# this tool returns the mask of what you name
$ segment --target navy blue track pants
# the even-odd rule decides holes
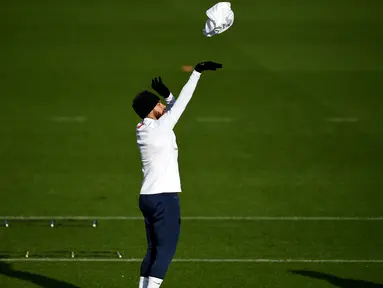
[[[146,277],[152,276],[157,278],[164,279],[169,266],[175,254],[180,232],[180,206],[178,193],[160,193],[162,194],[144,195],[140,195],[139,200],[139,207],[144,217],[147,239],[148,249],[141,265],[141,276]]]

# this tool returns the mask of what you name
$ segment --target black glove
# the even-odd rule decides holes
[[[195,67],[195,70],[200,73],[204,71],[211,70],[209,71],[214,71],[219,68],[222,68],[222,64],[220,64],[215,62],[209,61],[205,61],[207,62],[202,62],[198,63]]]
[[[162,80],[160,76],[157,80],[157,78],[153,78],[151,87],[161,96],[165,98],[167,98],[170,96],[170,92],[168,88],[162,83]]]

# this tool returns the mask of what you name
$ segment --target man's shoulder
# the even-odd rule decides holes
[[[141,122],[137,123],[136,128],[138,130],[144,127],[145,126],[142,120]]]
[[[144,120],[140,122],[136,125],[136,128],[137,132],[146,130],[150,129],[149,130],[155,129],[158,126],[156,122],[157,121],[151,120],[153,121],[146,121]]]

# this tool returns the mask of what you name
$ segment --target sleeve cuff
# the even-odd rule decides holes
[[[193,71],[191,76],[194,76],[198,78],[199,80],[201,73],[195,70]]]
[[[174,95],[170,92],[169,96],[166,98],[165,97],[165,101],[167,102],[168,105],[174,98]]]

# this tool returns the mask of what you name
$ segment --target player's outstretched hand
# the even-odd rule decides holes
[[[222,68],[223,65],[215,62],[209,61],[205,61],[207,62],[201,62],[196,65],[195,68],[196,71],[202,73],[200,72],[207,71],[215,71],[220,68]]]
[[[151,87],[161,96],[165,98],[169,97],[170,93],[169,89],[163,84],[161,77],[157,78],[152,79],[152,83]]]

